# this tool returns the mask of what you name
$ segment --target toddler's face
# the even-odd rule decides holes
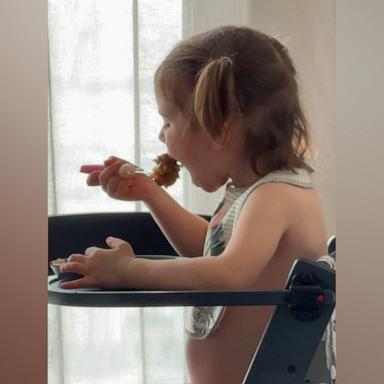
[[[169,156],[180,162],[190,173],[194,184],[210,192],[215,191],[225,183],[228,178],[222,170],[221,164],[215,151],[214,141],[208,132],[200,127],[192,127],[190,121],[181,113],[180,109],[167,99],[161,95],[157,95],[157,101],[159,113],[163,118],[164,122],[159,135],[159,139],[166,144]]]

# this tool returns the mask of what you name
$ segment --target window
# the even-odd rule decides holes
[[[109,198],[98,188],[87,188],[84,175],[79,173],[80,164],[89,163],[100,163],[108,156],[113,154],[139,164],[145,169],[152,170],[154,158],[166,150],[157,137],[163,121],[158,114],[153,91],[153,77],[155,69],[167,52],[182,36],[181,0],[152,1],[105,0],[49,0],[49,67],[50,71],[49,140],[49,214],[142,210],[140,203],[118,201]],[[184,366],[184,352],[183,312],[181,308],[77,308],[49,305],[48,315],[49,349],[48,363],[49,383],[104,384],[179,383],[185,381]],[[181,203],[183,197],[183,182],[179,182],[167,190]]]
[[[115,155],[133,162],[150,171],[154,165],[153,159],[166,150],[157,138],[162,122],[158,114],[153,91],[153,77],[155,69],[166,54],[182,35],[181,0],[154,1],[148,0],[133,1],[123,0],[106,1],[100,0],[73,1],[49,0],[49,40],[50,100],[49,119],[50,123],[49,174],[49,214],[56,214],[107,211],[141,210],[139,203],[115,201],[109,198],[98,188],[86,188],[85,176],[79,173],[80,165],[86,163],[100,163],[110,155]],[[168,189],[178,201],[182,200],[182,182]]]

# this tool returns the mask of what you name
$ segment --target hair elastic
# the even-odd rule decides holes
[[[225,63],[232,65],[234,64],[232,58],[228,56],[223,56],[219,58],[219,60]]]

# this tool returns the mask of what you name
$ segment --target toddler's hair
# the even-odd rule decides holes
[[[300,105],[295,68],[285,47],[277,40],[251,28],[244,27],[224,26],[194,36],[178,43],[159,66],[155,74],[155,91],[161,93],[180,108],[181,112],[191,120],[192,126],[197,125],[206,128],[214,138],[218,136],[225,122],[233,123],[245,130],[245,144],[253,169],[259,174],[264,174],[283,167],[293,170],[304,166],[305,156],[310,150],[310,138],[307,122]],[[263,166],[262,170],[256,168],[259,160]]]

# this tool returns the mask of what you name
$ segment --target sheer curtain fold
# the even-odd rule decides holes
[[[49,66],[50,70],[49,109],[49,214],[56,214],[137,210],[141,208],[139,204],[111,200],[101,190],[86,187],[84,175],[79,174],[80,165],[86,163],[100,163],[108,156],[113,154],[139,164],[146,169],[151,169],[153,159],[166,149],[157,138],[162,122],[158,115],[153,93],[153,74],[162,57],[182,36],[181,3],[177,0],[154,2],[150,0],[116,0],[108,2],[98,0],[76,1],[49,0]],[[183,321],[181,309],[72,308],[49,305],[49,346],[48,367],[50,384],[127,383],[137,384],[158,383],[180,383],[185,381],[183,351]],[[183,184],[170,188],[170,193],[181,202],[183,197]],[[162,351],[171,351],[167,356]]]
[[[319,171],[317,182],[326,210],[326,219],[330,233],[334,232],[335,170],[334,151],[335,112],[334,107],[334,49],[334,0],[219,0],[116,0],[112,1],[94,0],[49,0],[49,67],[50,71],[49,138],[49,214],[117,211],[131,211],[142,209],[139,204],[111,200],[97,188],[86,188],[84,175],[79,174],[79,166],[84,163],[99,163],[112,154],[137,162],[145,169],[153,168],[153,159],[166,149],[157,139],[162,122],[158,114],[153,91],[153,75],[156,67],[173,45],[183,37],[220,25],[248,25],[281,38],[286,43],[298,68],[305,107],[309,115],[320,155],[314,162]],[[178,384],[187,382],[184,357],[183,310],[175,308],[138,309],[116,308],[74,308],[49,305],[49,351],[48,362],[49,384],[120,384]],[[181,179],[168,190],[179,202],[196,213],[211,214],[221,197],[222,190],[208,196],[193,185],[187,173],[183,173]]]

